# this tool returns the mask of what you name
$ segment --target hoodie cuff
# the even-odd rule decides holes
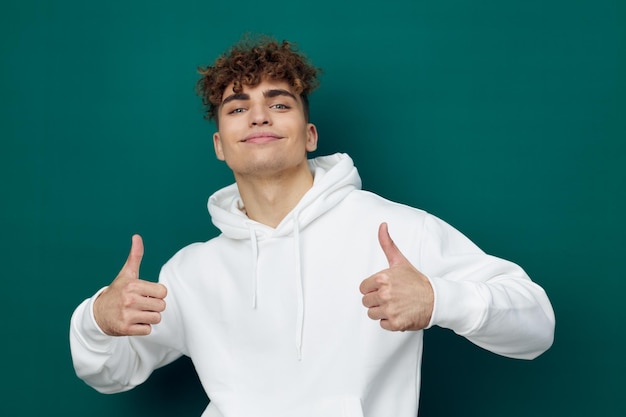
[[[109,347],[113,342],[113,336],[106,335],[96,322],[93,310],[95,299],[108,287],[103,287],[95,294],[90,298],[85,300],[79,305],[74,313],[72,320],[74,333],[84,346],[93,351],[100,352],[107,352]]]
[[[430,323],[427,327],[437,326],[450,329],[460,335],[467,335],[480,326],[483,321],[486,314],[486,301],[480,290],[480,283],[465,281],[452,281],[441,278],[436,277],[429,278],[434,292],[434,305]]]

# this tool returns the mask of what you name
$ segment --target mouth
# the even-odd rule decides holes
[[[282,136],[276,134],[271,132],[256,132],[245,137],[241,142],[246,143],[251,143],[260,144],[267,143],[282,139]]]

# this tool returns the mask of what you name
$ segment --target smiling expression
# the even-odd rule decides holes
[[[213,136],[214,145],[217,158],[226,162],[237,178],[248,175],[276,175],[292,169],[306,169],[307,152],[315,151],[317,144],[317,131],[314,125],[306,121],[302,99],[292,89],[286,81],[265,79],[256,86],[244,86],[242,92],[234,93],[232,84],[226,88],[218,111],[219,129]]]

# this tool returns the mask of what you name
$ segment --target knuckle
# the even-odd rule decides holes
[[[392,299],[392,295],[391,290],[387,287],[383,287],[385,288],[380,289],[378,293],[381,300],[385,301],[389,301]]]
[[[128,308],[129,308],[136,303],[136,298],[134,294],[130,293],[123,293],[121,300],[122,307],[123,309]]]
[[[114,333],[119,336],[128,335],[130,332],[130,328],[129,326],[124,324],[125,323],[120,323],[119,325],[114,328]]]
[[[362,302],[363,306],[368,307],[368,308],[373,306],[372,299],[372,297],[368,295],[366,295],[362,297]]]
[[[390,319],[389,321],[388,319],[388,324],[389,330],[393,331],[397,331],[402,330],[401,326],[399,324],[396,320]]]
[[[383,285],[389,282],[389,275],[387,271],[380,271],[375,277],[375,282],[380,285]]]
[[[129,292],[137,292],[139,288],[140,284],[139,286],[140,281],[136,280],[130,280],[125,283],[125,290]]]
[[[129,330],[130,324],[132,320],[131,320],[130,316],[127,312],[127,310],[123,310],[120,312],[119,321],[119,326],[120,330],[127,331]]]
[[[402,320],[398,312],[393,309],[389,309],[388,314],[388,323],[391,328],[395,331],[403,329],[402,328]]]

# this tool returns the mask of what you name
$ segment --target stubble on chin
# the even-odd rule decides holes
[[[245,179],[279,179],[283,177],[291,175],[303,168],[304,164],[308,170],[308,165],[306,157],[300,162],[294,165],[294,162],[281,155],[272,155],[269,157],[259,158],[249,161],[244,165],[240,166],[231,166],[236,178]]]

